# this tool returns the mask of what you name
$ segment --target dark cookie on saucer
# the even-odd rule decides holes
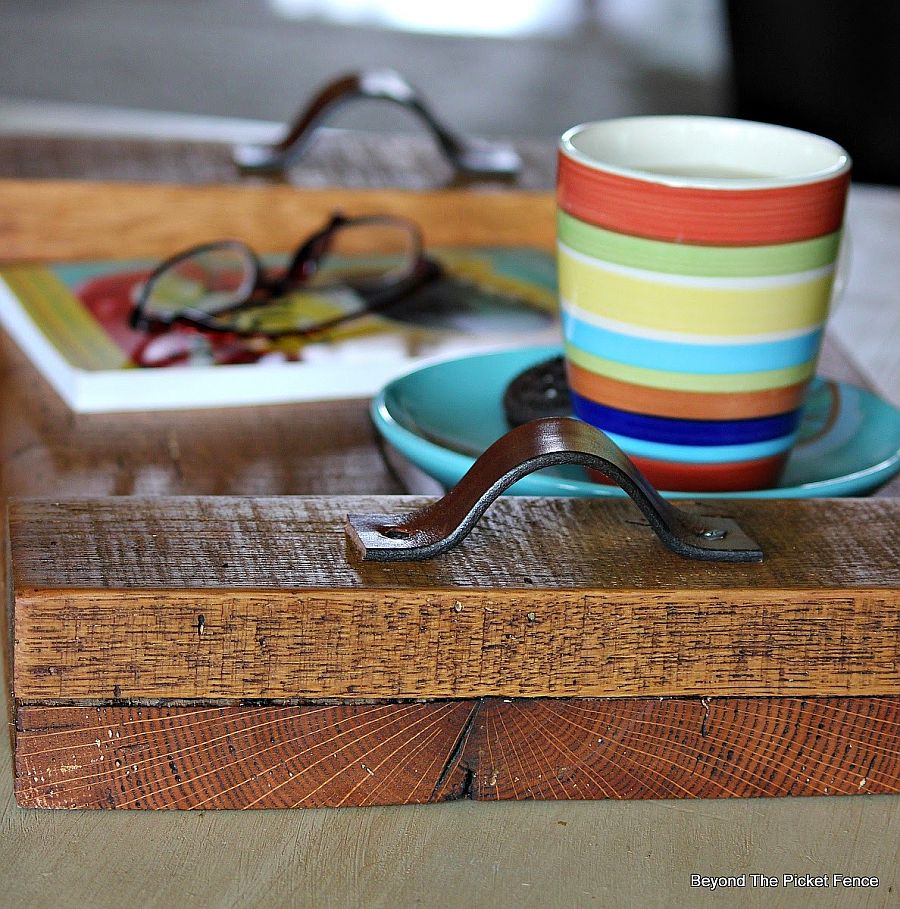
[[[570,416],[572,412],[570,396],[566,378],[563,356],[558,356],[531,367],[512,380],[506,388],[503,398],[503,406],[506,417],[511,426],[517,426],[534,419],[555,416]]]

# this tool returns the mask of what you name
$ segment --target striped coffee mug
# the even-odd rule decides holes
[[[572,127],[561,138],[557,187],[559,285],[568,379],[576,415],[608,433],[658,487],[673,490],[718,491],[760,488],[775,485],[797,435],[806,388],[815,371],[830,300],[850,172],[850,156],[832,141],[789,128],[720,118],[663,116],[611,120]]]

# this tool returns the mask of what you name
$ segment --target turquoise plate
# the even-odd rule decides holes
[[[372,401],[372,415],[379,433],[404,456],[447,488],[457,483],[479,454],[509,429],[502,410],[502,396],[507,384],[524,369],[561,352],[555,347],[534,347],[455,359],[430,365],[392,381]],[[818,378],[812,386],[800,430],[800,440],[792,452],[780,485],[770,489],[728,493],[666,493],[674,498],[791,498],[859,495],[878,487],[900,470],[900,411],[861,388]],[[621,489],[590,482],[579,467],[561,467],[539,471],[519,481],[509,490],[512,494],[609,497],[625,495]]]

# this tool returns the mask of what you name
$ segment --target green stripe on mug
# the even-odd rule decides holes
[[[692,245],[651,240],[614,232],[588,224],[558,209],[557,218],[558,240],[567,246],[588,256],[613,263],[672,274],[729,277],[781,275],[810,270],[835,262],[840,244],[841,230],[810,240],[773,245],[740,247]]]
[[[706,392],[748,392],[788,386],[811,379],[815,370],[815,359],[795,366],[756,372],[715,374],[699,374],[658,370],[621,363],[586,352],[570,344],[565,344],[565,353],[568,358],[582,368],[620,381],[666,389]]]

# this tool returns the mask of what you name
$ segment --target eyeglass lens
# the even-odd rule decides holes
[[[169,321],[176,315],[193,311],[213,316],[243,302],[252,291],[256,276],[255,263],[249,251],[238,246],[224,244],[194,251],[173,262],[169,267],[155,276],[145,291],[144,316]]]
[[[366,312],[370,294],[388,289],[410,277],[417,267],[420,251],[416,231],[401,221],[373,219],[345,223],[329,234],[326,249],[313,259],[305,273],[292,275],[283,291],[276,297],[250,301],[257,279],[255,259],[243,245],[229,243],[198,249],[176,260],[152,280],[146,291],[144,315],[169,322],[175,317],[208,317],[204,324],[217,330],[278,335],[308,331]],[[278,272],[275,268],[263,285],[278,286]]]

